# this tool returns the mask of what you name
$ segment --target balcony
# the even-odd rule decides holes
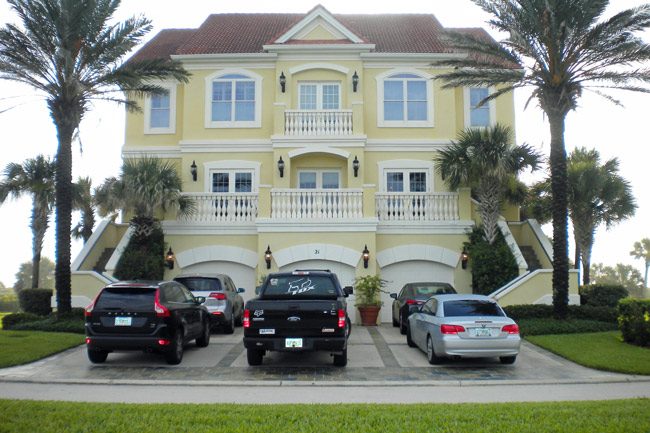
[[[455,221],[460,219],[459,214],[459,195],[456,193],[377,193],[375,197],[376,201],[377,216],[380,221]]]
[[[353,134],[353,110],[284,110],[284,134],[287,136],[347,136]]]
[[[192,222],[205,224],[230,222],[235,223],[252,223],[256,220],[258,212],[258,193],[185,193],[184,195],[193,199],[196,206],[196,212],[190,216],[183,219],[187,222]]]
[[[271,218],[286,220],[317,220],[350,219],[363,217],[363,192],[359,189],[342,189],[336,190],[322,189],[318,190],[282,189],[273,189],[271,193]]]

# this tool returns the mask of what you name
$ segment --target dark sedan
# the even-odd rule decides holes
[[[399,294],[391,293],[390,297],[394,299],[392,306],[392,318],[393,326],[397,327],[399,326],[401,334],[406,334],[407,320],[410,314],[417,310],[427,299],[433,295],[444,294],[456,294],[456,291],[450,284],[442,282],[412,282],[404,285]]]

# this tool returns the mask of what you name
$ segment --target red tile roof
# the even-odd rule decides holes
[[[211,14],[198,29],[173,29],[163,30],[136,53],[132,60],[138,60],[175,55],[264,53],[264,45],[271,44],[307,15],[303,14],[235,14]],[[340,15],[335,14],[332,16],[352,32],[367,43],[375,44],[375,53],[443,53],[453,51],[444,43],[444,34],[446,30],[433,15],[418,14]],[[483,29],[453,29],[459,31],[488,35]],[[327,44],[342,43],[352,43],[348,41],[328,40],[319,42]],[[304,41],[305,44],[315,44],[320,41]],[[291,39],[288,44],[301,43]]]

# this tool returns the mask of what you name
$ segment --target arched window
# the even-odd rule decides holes
[[[261,76],[247,71],[221,71],[206,78],[206,128],[220,128],[259,127],[261,123]]]
[[[418,127],[433,126],[433,91],[430,77],[425,74],[414,71],[403,71],[397,72],[393,71],[378,76],[378,125],[386,127]]]

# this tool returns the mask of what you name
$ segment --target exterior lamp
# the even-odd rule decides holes
[[[461,263],[462,269],[466,269],[467,267],[468,262],[469,258],[469,255],[465,247],[464,247],[461,253]]]
[[[362,253],[362,257],[364,264],[364,268],[368,268],[368,266],[369,258],[370,254],[366,244]]]
[[[272,253],[270,249],[270,245],[267,245],[267,248],[264,255],[264,261],[265,259],[267,269],[270,269],[271,267]]]
[[[197,182],[197,174],[198,176],[197,170],[197,166],[194,160],[190,167],[191,174],[193,181]]]
[[[357,89],[359,81],[359,77],[357,73],[357,71],[355,71],[352,77],[353,92],[357,92]]]
[[[285,164],[281,156],[280,157],[277,163],[278,168],[280,175],[281,179],[282,178],[284,174]]]
[[[355,156],[355,157],[352,164],[354,173],[354,177],[358,177],[358,172],[360,167],[360,163],[356,155]]]
[[[283,70],[279,78],[279,85],[280,83],[282,93],[285,93],[286,87],[286,75],[285,77]]]
[[[165,260],[165,265],[170,269],[174,269],[175,255],[173,251],[170,245],[168,252],[166,253]]]

